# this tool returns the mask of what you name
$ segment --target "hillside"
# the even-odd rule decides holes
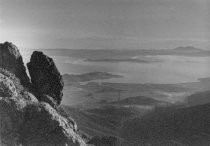
[[[153,145],[161,145],[163,146],[171,144],[172,145],[180,145],[198,146],[203,145],[201,146],[206,146],[210,144],[210,130],[209,132],[210,126],[209,122],[210,120],[210,104],[196,106],[192,107],[172,108],[167,108],[157,109],[141,118],[135,118],[124,123],[121,133],[123,138],[124,138],[130,143],[142,145],[148,144]]]
[[[192,106],[206,104],[210,103],[210,91],[205,91],[201,92],[198,92],[191,95],[186,98],[186,102],[188,106]]]
[[[86,110],[84,110],[63,105],[61,108],[65,111],[62,112],[67,115],[69,115],[74,118],[78,125],[78,126],[82,131],[91,136],[111,136],[109,135],[115,136],[119,136],[118,131],[121,125],[121,122],[132,117],[144,115],[143,114],[147,111],[145,110],[138,111],[138,109],[133,107],[122,107],[118,106],[106,105]]]

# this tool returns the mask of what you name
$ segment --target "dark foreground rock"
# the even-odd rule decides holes
[[[8,72],[0,69],[0,84],[1,88],[0,93],[0,119],[1,123],[0,130],[0,145],[3,146],[53,146],[53,145],[60,146],[85,146],[86,144],[82,139],[77,133],[75,127],[76,123],[60,115],[58,111],[45,102],[39,102],[34,95],[27,91],[21,85],[19,81],[15,76]]]
[[[29,63],[27,64],[29,72],[31,77],[31,81],[36,91],[38,91],[40,95],[38,96],[47,95],[53,98],[56,102],[59,105],[61,102],[63,94],[62,92],[64,84],[63,81],[62,77],[59,72],[52,58],[49,57],[45,55],[41,52],[35,51],[32,55]]]
[[[9,71],[12,73],[14,73],[20,80],[22,85],[28,86],[30,85],[30,81],[29,78],[26,73],[26,69],[22,60],[22,56],[20,55],[19,51],[16,46],[11,43],[8,42],[4,42],[6,43],[0,44],[0,67]]]

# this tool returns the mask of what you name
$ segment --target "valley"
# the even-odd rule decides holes
[[[65,105],[66,98],[64,98],[64,103],[62,107],[67,115],[72,116],[75,120],[83,133],[90,136],[113,136],[118,138],[122,144],[126,145],[126,146],[135,141],[139,144],[142,139],[137,136],[138,134],[135,136],[135,129],[139,129],[136,132],[141,131],[138,127],[143,128],[137,123],[141,123],[141,121],[150,117],[152,121],[157,119],[160,120],[172,120],[171,117],[163,119],[172,113],[176,113],[187,108],[191,109],[191,106],[203,105],[209,103],[208,97],[209,93],[206,79],[201,79],[196,82],[181,83],[175,84],[150,84],[114,83],[99,81],[92,81],[90,80],[81,82],[78,80],[66,85],[67,86],[64,91],[64,96],[68,94],[68,100],[72,99],[76,101],[75,104],[69,105]],[[179,138],[165,140],[155,139],[154,141],[150,139],[149,142],[157,144],[158,143],[183,143],[179,136]],[[202,99],[202,104],[197,101],[202,94],[206,100]],[[189,138],[194,136],[192,135],[184,135]],[[126,133],[130,135],[133,138],[129,140],[129,137]],[[149,130],[153,125],[148,125]],[[185,114],[189,117],[189,112]],[[143,133],[141,134],[144,136],[147,134]],[[153,116],[156,114],[161,116]],[[134,138],[137,137],[137,142]],[[180,115],[178,113],[178,120]],[[164,128],[160,130],[164,131]]]

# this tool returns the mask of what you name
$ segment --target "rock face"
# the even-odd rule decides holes
[[[35,89],[39,92],[40,96],[45,95],[43,94],[51,96],[56,102],[59,105],[61,102],[63,94],[62,92],[64,84],[63,81],[62,77],[57,69],[57,68],[52,58],[49,57],[45,55],[41,52],[35,51],[32,55],[29,63],[27,64],[29,72],[31,77],[31,81]]]
[[[14,73],[20,80],[23,86],[28,86],[30,85],[30,81],[29,78],[26,73],[26,69],[22,60],[22,56],[20,55],[19,51],[16,46],[11,43],[7,42],[0,44],[0,67],[9,71],[12,73]]]
[[[38,101],[35,96],[34,96],[23,88],[19,82],[19,80],[13,75],[0,69],[0,87],[5,90],[0,90],[0,122],[1,120],[0,129],[0,146],[19,146],[17,145],[25,146],[50,146],[54,145],[63,146],[85,146],[86,144],[82,139],[76,132],[75,125],[74,121],[68,121],[70,120],[60,115],[57,110],[53,108],[47,103]]]

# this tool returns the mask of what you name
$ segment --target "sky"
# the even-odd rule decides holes
[[[169,48],[177,46],[192,45],[207,49],[209,48],[210,28],[210,0],[0,0],[0,42],[10,41],[20,47],[31,48],[59,48],[82,49],[126,49]]]

